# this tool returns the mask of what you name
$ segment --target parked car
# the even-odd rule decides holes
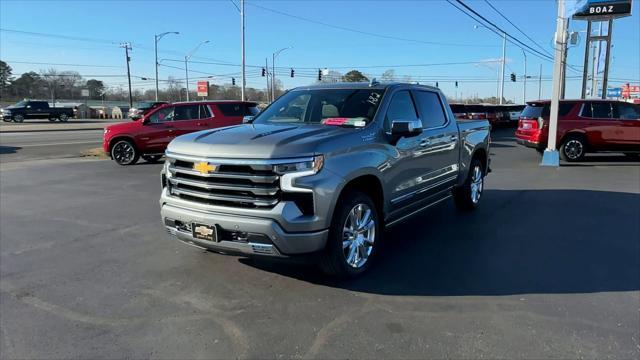
[[[458,120],[467,120],[469,117],[465,104],[455,103],[450,103],[450,107],[453,113],[455,118]]]
[[[340,276],[354,276],[365,272],[376,253],[384,230],[432,206],[452,197],[460,210],[470,211],[478,206],[482,195],[484,178],[489,170],[489,124],[485,121],[456,121],[443,93],[438,88],[411,84],[382,84],[374,82],[318,85],[293,89],[283,95],[247,124],[197,132],[176,138],[168,145],[162,178],[161,215],[167,232],[179,240],[197,247],[226,253],[287,258],[303,254],[318,253],[323,271]]]
[[[14,121],[15,122],[22,122],[26,119],[47,119],[50,121],[54,121],[58,120],[65,123],[70,118],[75,116],[74,108],[70,107],[50,107],[48,102],[46,101],[24,100],[3,109],[1,115],[2,120],[6,122]]]
[[[524,109],[527,105],[508,105],[509,119],[512,122],[517,125],[521,114]]]
[[[640,105],[610,100],[564,100],[560,101],[557,135],[557,141],[561,158],[566,161],[577,161],[582,159],[586,153],[603,152],[618,152],[633,156],[640,154]],[[543,152],[547,145],[549,126],[550,101],[529,102],[520,117],[518,128],[515,134],[518,143],[535,149],[539,152]]]
[[[117,163],[121,165],[130,165],[136,163],[140,157],[151,162],[157,161],[162,157],[168,143],[177,136],[201,130],[240,124],[244,116],[257,114],[256,102],[228,101],[205,101],[203,102],[187,102],[161,105],[136,121],[114,124],[105,128],[103,139],[103,149]]]
[[[168,104],[168,102],[158,101],[146,101],[144,102],[140,102],[137,107],[132,107],[128,112],[128,117],[132,119],[132,120],[136,120],[141,118],[153,110],[162,105]]]

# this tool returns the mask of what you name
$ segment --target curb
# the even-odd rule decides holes
[[[20,129],[12,130],[14,129],[6,130],[0,129],[0,134],[7,133],[13,133],[36,132],[50,132],[73,131],[96,130],[103,130],[105,126],[100,126],[102,127],[81,128],[61,129]]]

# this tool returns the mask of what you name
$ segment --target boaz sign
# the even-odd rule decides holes
[[[607,20],[615,18],[630,16],[632,7],[632,0],[583,0],[577,2],[576,11],[573,16],[574,19],[591,20]]]

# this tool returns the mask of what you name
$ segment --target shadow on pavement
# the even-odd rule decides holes
[[[562,162],[560,166],[573,167],[579,167],[602,166],[640,166],[640,157],[636,157],[626,156],[622,154],[586,154],[582,161],[578,162]]]
[[[279,262],[248,260],[242,262],[265,270],[323,285],[374,294],[420,296],[504,295],[542,293],[586,293],[616,291],[634,291],[640,289],[640,194],[574,190],[489,190],[484,193],[483,205],[473,213],[461,214],[450,204],[435,207],[387,232],[377,264],[364,276],[354,280],[337,282],[326,278],[312,267]]]
[[[12,154],[17,153],[18,150],[22,149],[21,147],[7,146],[1,146],[0,144],[0,154]]]

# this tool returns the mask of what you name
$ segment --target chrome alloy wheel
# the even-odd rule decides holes
[[[366,264],[373,249],[373,244],[375,240],[376,225],[372,209],[367,205],[361,203],[352,208],[348,215],[343,228],[343,243],[342,241],[343,253],[348,265],[354,268],[360,268]]]
[[[482,194],[483,188],[483,176],[481,166],[477,165],[473,168],[472,176],[470,185],[471,191],[471,199],[474,204],[478,204],[480,200]]]
[[[564,152],[567,158],[572,160],[580,158],[582,155],[584,150],[583,145],[580,141],[576,140],[570,140],[565,144],[564,148]]]
[[[127,141],[120,141],[114,146],[112,151],[112,155],[115,161],[120,164],[126,165],[132,162],[135,155],[135,150],[131,144]]]

